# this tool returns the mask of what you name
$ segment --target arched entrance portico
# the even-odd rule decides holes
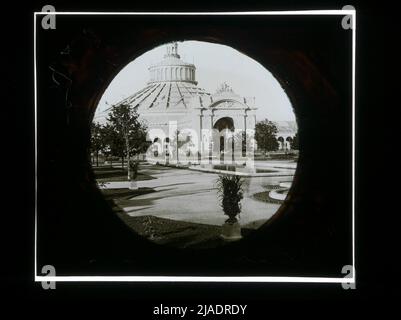
[[[233,132],[235,128],[234,126],[234,122],[233,118],[229,117],[222,117],[215,122],[213,128],[218,131],[213,133],[219,136],[213,137],[213,143],[214,141],[213,150],[214,154],[218,153],[220,157],[220,162],[224,162],[226,154],[231,156],[231,160],[234,161],[234,141],[231,137]],[[231,141],[231,147],[228,145]],[[227,156],[225,160],[228,160]]]
[[[216,121],[213,127],[213,128],[218,130],[219,131],[223,131],[221,130],[227,129],[231,131],[234,131],[234,122],[232,118],[230,117],[222,117]]]

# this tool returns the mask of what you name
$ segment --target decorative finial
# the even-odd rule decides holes
[[[167,53],[166,53],[165,57],[172,56],[177,57],[175,58],[180,58],[179,54],[178,53],[178,43],[176,42],[172,42],[166,45],[166,49]]]
[[[222,93],[227,93],[225,92],[233,93],[233,91],[231,87],[225,82],[223,82],[220,87],[217,91],[217,93],[221,94]]]

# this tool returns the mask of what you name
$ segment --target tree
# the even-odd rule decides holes
[[[110,147],[112,154],[122,158],[122,168],[124,168],[124,158],[127,158],[127,162],[129,163],[130,157],[132,155],[138,154],[147,149],[146,136],[146,126],[138,120],[139,116],[136,109],[127,104],[121,104],[112,106],[107,118],[108,125],[107,130],[108,131]],[[130,177],[130,165],[127,166],[128,174],[128,180]]]
[[[278,144],[276,136],[278,130],[275,124],[267,119],[264,120],[257,123],[256,122],[255,131],[255,140],[257,141],[258,147],[259,148],[265,151],[274,151],[278,150],[279,145]]]
[[[290,149],[299,150],[299,141],[298,134],[297,132],[293,138],[290,143],[291,147],[292,148]]]
[[[111,160],[110,164],[112,168],[112,162],[113,156],[121,157],[121,151],[123,148],[123,146],[119,138],[118,139],[118,134],[114,131],[113,127],[108,123],[106,123],[103,127],[102,129],[103,133],[105,147],[104,151],[105,155],[110,156]]]
[[[100,123],[93,122],[91,126],[91,149],[92,153],[96,155],[96,166],[99,166],[98,157],[99,159],[99,152],[103,152],[105,148],[104,134],[103,127]]]

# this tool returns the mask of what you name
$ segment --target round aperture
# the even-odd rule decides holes
[[[184,41],[164,44],[145,53],[131,62],[113,79],[99,103],[92,125],[92,138],[91,149],[92,165],[98,185],[118,216],[136,233],[156,243],[185,248],[209,248],[238,241],[255,231],[272,217],[285,200],[292,183],[298,159],[298,143],[297,126],[291,104],[285,92],[271,73],[256,61],[228,46],[197,41]]]

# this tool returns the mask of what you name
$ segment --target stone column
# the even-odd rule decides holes
[[[204,146],[203,141],[203,136],[202,132],[203,126],[203,111],[202,109],[198,110],[200,111],[198,115],[199,117],[199,140],[198,149],[198,153],[197,157],[199,162],[201,161],[204,150],[203,151]]]
[[[247,116],[247,111],[245,108],[244,113],[244,131],[243,138],[244,136],[243,145],[241,147],[241,156],[243,156],[247,157],[246,150],[247,137],[246,133],[247,127],[247,120],[248,114]],[[245,151],[243,151],[242,147],[245,146]]]
[[[209,140],[210,138],[209,145],[209,163],[212,164],[213,148],[213,128],[214,114],[213,110],[211,110],[210,119],[210,130]]]

